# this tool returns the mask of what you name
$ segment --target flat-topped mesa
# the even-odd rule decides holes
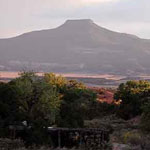
[[[93,23],[93,20],[89,19],[79,19],[75,20],[68,20],[65,22],[66,24],[79,23]]]
[[[59,27],[70,27],[74,28],[79,27],[86,27],[91,26],[95,23],[90,19],[78,19],[76,20],[68,20],[62,25]]]
[[[150,70],[149,66],[150,62],[150,41],[138,38],[132,35],[115,32],[107,29],[96,24],[92,20],[88,19],[81,19],[79,20],[68,20],[62,25],[56,28],[52,29],[30,32],[11,39],[4,39],[0,40],[0,63],[1,67],[0,68],[3,72],[5,70],[12,71],[10,70],[20,71],[24,66],[29,70],[34,70],[46,72],[70,73],[85,74],[102,74],[125,75],[129,76],[140,75],[144,73],[146,74],[150,74]]]

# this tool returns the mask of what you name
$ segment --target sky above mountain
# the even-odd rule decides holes
[[[150,0],[0,0],[0,38],[4,38],[11,37],[30,31],[37,30],[52,28],[56,27],[60,25],[64,22],[69,19],[91,19],[99,25],[119,32],[131,33],[143,38],[150,38]]]

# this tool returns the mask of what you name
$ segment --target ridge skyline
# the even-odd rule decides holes
[[[150,65],[150,40],[142,39],[134,35],[123,33],[115,32],[102,27],[97,25],[93,21],[88,19],[84,20],[69,20],[64,23],[56,28],[46,30],[36,31],[29,32],[13,38],[5,39],[0,39],[0,71],[4,71],[8,70],[17,71],[21,70],[24,66],[30,70],[58,72],[75,73],[84,73],[91,74],[89,73],[100,74],[117,74],[122,75],[145,74],[150,74],[149,63]]]
[[[56,26],[57,27],[47,28],[39,29],[39,30],[37,29],[33,30],[18,34],[19,35],[9,37],[7,38],[0,38],[0,40],[7,39],[15,38],[23,35],[26,34],[34,32],[38,32],[52,30],[59,28],[64,25],[70,24],[73,23],[77,23],[82,22],[86,23],[93,24],[105,30],[106,30],[117,33],[130,35],[138,38],[146,40],[150,40],[150,38],[143,38],[139,36],[135,35],[137,34],[132,34],[128,32],[121,32],[113,30],[110,29],[104,26],[102,26],[98,24],[92,19],[66,19],[68,20],[64,21],[65,22],[61,24]]]

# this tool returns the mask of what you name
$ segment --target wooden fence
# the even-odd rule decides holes
[[[98,128],[87,128],[89,129],[82,128],[78,129],[60,128],[52,128],[47,131],[50,133],[50,134],[52,141],[54,147],[78,147],[76,148],[82,147],[82,149],[89,150],[101,150],[106,149],[107,145],[109,141],[109,131],[97,129]]]

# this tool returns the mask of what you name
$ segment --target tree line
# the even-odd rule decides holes
[[[76,128],[84,126],[84,119],[88,118],[91,107],[96,101],[96,93],[91,90],[87,89],[84,84],[81,83],[74,80],[67,80],[61,76],[57,76],[52,73],[47,73],[42,77],[37,76],[34,72],[25,72],[21,73],[19,78],[14,79],[7,83],[0,83],[0,128],[2,131],[0,134],[1,137],[6,137],[8,133],[4,129],[11,125],[22,125],[25,123],[26,127],[29,127],[33,129],[33,139],[36,134],[39,138],[41,133],[43,135],[43,129],[47,129],[49,127],[67,127]],[[44,140],[41,140],[43,136],[41,135],[41,139],[38,140],[39,143]],[[32,137],[31,131],[29,136]]]
[[[57,76],[53,73],[45,73],[43,77],[39,77],[33,72],[22,72],[18,78],[14,79],[7,83],[0,82],[0,137],[8,137],[9,135],[8,127],[11,125],[23,125],[27,128],[32,130],[26,130],[26,136],[23,136],[23,140],[30,144],[36,143],[43,144],[50,141],[47,137],[45,131],[49,127],[59,127],[76,128],[80,128],[84,127],[84,120],[91,120],[95,118],[101,118],[105,116],[114,114],[120,118],[127,120],[131,119],[137,116],[141,116],[141,122],[140,126],[143,131],[150,132],[150,81],[129,81],[125,83],[120,84],[114,95],[115,102],[111,104],[103,103],[97,101],[97,94],[94,90],[89,89],[82,83],[78,82],[75,80],[68,80],[61,76]]]

